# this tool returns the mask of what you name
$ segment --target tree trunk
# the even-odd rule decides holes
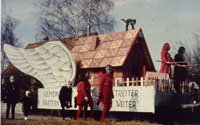
[[[61,42],[64,42],[64,38],[63,25],[63,16],[62,5],[61,0],[59,0],[59,4],[60,14],[60,24],[61,28],[60,26],[61,38]]]
[[[88,18],[87,31],[87,36],[90,36],[90,32],[91,28],[90,25],[91,11],[91,4],[92,0],[89,0],[88,7]]]

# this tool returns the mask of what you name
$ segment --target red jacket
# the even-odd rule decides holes
[[[113,79],[112,75],[111,75],[107,73],[103,74],[104,75],[100,78],[99,85],[99,93],[102,93],[102,90],[103,86],[107,86],[112,88],[113,86]]]
[[[77,93],[78,91],[77,100],[77,104],[82,104],[84,100],[85,97],[88,97],[88,100],[91,101],[92,101],[91,93],[90,90],[91,86],[89,82],[80,81],[77,86]]]

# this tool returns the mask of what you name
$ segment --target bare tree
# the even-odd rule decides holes
[[[10,15],[10,13],[7,13],[6,10],[5,2],[3,0],[2,3],[2,8],[1,25],[1,71],[3,71],[5,67],[5,65],[9,63],[8,59],[7,58],[3,49],[3,45],[5,44],[9,44],[15,46],[19,46],[18,40],[15,35],[14,30],[17,26],[19,24],[18,20],[17,20]]]
[[[87,30],[87,36],[89,36],[91,31],[90,23],[91,19],[91,12],[92,4],[92,0],[89,0],[88,3],[88,17]]]
[[[35,5],[41,10],[40,13],[39,21],[40,23],[40,28],[39,26],[40,35],[45,36],[43,35],[48,36],[52,39],[58,39],[62,40],[64,37],[73,36],[76,38],[81,34],[84,34],[92,32],[104,33],[112,31],[115,22],[113,18],[109,15],[109,11],[113,8],[114,4],[111,0],[57,0],[41,0]]]
[[[191,55],[193,55],[191,57],[193,58],[191,60],[193,61],[191,61],[195,68],[194,70],[196,74],[200,74],[200,50],[199,52],[200,48],[200,34],[193,33],[195,42],[192,47],[192,51],[193,50]]]
[[[177,52],[178,48],[181,46],[185,47],[186,51],[185,55],[186,61],[187,61],[189,65],[193,66],[193,69],[188,71],[192,74],[193,78],[192,79],[196,81],[199,85],[200,83],[200,50],[199,52],[200,48],[200,34],[198,33],[193,33],[193,40],[195,41],[186,42],[188,41],[180,41],[174,42],[176,43],[172,45],[175,46],[171,49],[174,49],[171,51],[176,52]]]
[[[112,1],[110,0],[85,0],[90,2],[84,2],[87,4],[83,5],[86,7],[84,8],[88,8],[88,11],[83,11],[84,15],[87,15],[87,18],[85,18],[88,23],[88,29],[87,27],[88,33],[93,32],[97,32],[101,34],[103,33],[107,33],[113,30],[115,22],[114,18],[112,18],[112,17],[109,13],[112,9],[114,5]]]

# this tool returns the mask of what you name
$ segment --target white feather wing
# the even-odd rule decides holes
[[[69,50],[59,41],[54,41],[46,43],[39,47],[31,49],[26,49],[16,48],[10,45],[6,44],[4,46],[4,50],[9,59],[13,65],[23,72],[36,78],[43,84],[45,88],[51,88],[61,86],[67,81],[74,81],[76,73],[76,65],[74,60]]]

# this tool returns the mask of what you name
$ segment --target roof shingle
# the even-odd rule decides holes
[[[140,29],[136,29],[138,30],[132,30],[114,33],[101,35],[92,36],[85,39],[79,39],[75,44],[71,51],[75,61],[81,61],[81,68],[95,68],[104,67],[108,64],[110,64],[113,66],[122,66],[128,54],[134,43],[135,38],[140,31]],[[98,41],[99,38],[99,43],[96,49],[89,49],[91,48],[93,43],[97,43]]]

